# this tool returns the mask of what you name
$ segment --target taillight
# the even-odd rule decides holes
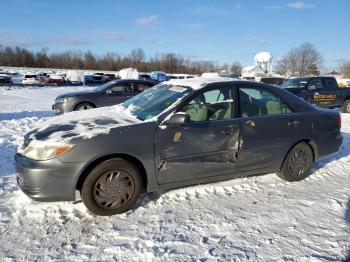
[[[338,125],[340,129],[342,125],[341,114],[340,112],[338,115]]]

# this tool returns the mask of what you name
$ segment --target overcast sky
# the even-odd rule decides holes
[[[294,1],[271,0],[211,1],[207,0],[145,1],[114,1],[42,0],[27,1],[23,0],[0,0],[0,45],[19,45],[35,51],[47,46],[50,52],[69,50],[90,50],[98,54],[113,51],[125,54],[134,48],[142,47],[149,57],[155,53],[174,52],[196,59],[214,60],[222,63],[227,62],[239,61],[244,65],[251,64],[255,53],[261,51],[270,51],[276,59],[286,53],[289,49],[307,41],[312,42],[324,56],[325,63],[329,68],[336,67],[342,59],[350,59],[350,0],[318,0]]]

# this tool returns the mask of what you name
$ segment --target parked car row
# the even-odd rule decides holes
[[[93,73],[95,74],[88,74],[84,75],[84,82],[87,83],[105,83],[109,81],[111,81],[120,77],[117,77],[113,74],[97,73]]]
[[[8,84],[12,83],[12,75],[6,72],[4,72],[0,71],[0,83],[7,84]]]
[[[276,172],[285,181],[299,181],[310,175],[314,162],[339,150],[343,139],[341,132],[341,117],[338,111],[317,108],[283,88],[256,82],[223,78],[194,78],[185,80],[177,79],[161,83],[152,87],[153,83],[139,80],[112,81],[90,93],[78,94],[69,94],[56,98],[56,104],[59,112],[74,110],[74,105],[87,98],[93,99],[97,106],[116,104],[123,101],[122,105],[78,112],[48,120],[27,134],[15,157],[16,161],[17,181],[22,190],[31,198],[41,201],[74,201],[80,198],[91,213],[99,215],[111,215],[124,212],[132,208],[142,191],[151,192],[196,184],[200,184],[245,176]]]
[[[21,84],[24,85],[62,85],[66,84],[65,75],[61,74],[47,73],[26,73],[22,75]]]

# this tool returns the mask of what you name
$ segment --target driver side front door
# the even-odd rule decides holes
[[[158,128],[155,137],[155,147],[157,175],[158,183],[162,185],[170,183],[174,183],[199,180],[211,177],[216,177],[221,175],[234,174],[236,170],[239,138],[239,120],[234,118],[235,112],[233,89],[232,85],[218,87],[202,92],[197,95],[180,110],[189,115],[191,120],[187,123],[172,125],[168,125],[164,124]]]

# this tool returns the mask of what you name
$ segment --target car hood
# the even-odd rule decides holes
[[[95,94],[98,93],[92,90],[88,91],[73,92],[67,93],[60,95],[56,97],[56,100],[67,97],[77,97],[89,95]]]
[[[58,143],[63,142],[69,143],[73,140],[82,139],[89,139],[102,134],[109,134],[112,129],[134,125],[143,123],[143,121],[139,120],[128,111],[119,105],[115,106],[105,107],[83,111],[76,111],[62,115],[53,117],[40,123],[31,131],[25,136],[24,146],[27,146],[31,141],[36,140],[58,142]]]

